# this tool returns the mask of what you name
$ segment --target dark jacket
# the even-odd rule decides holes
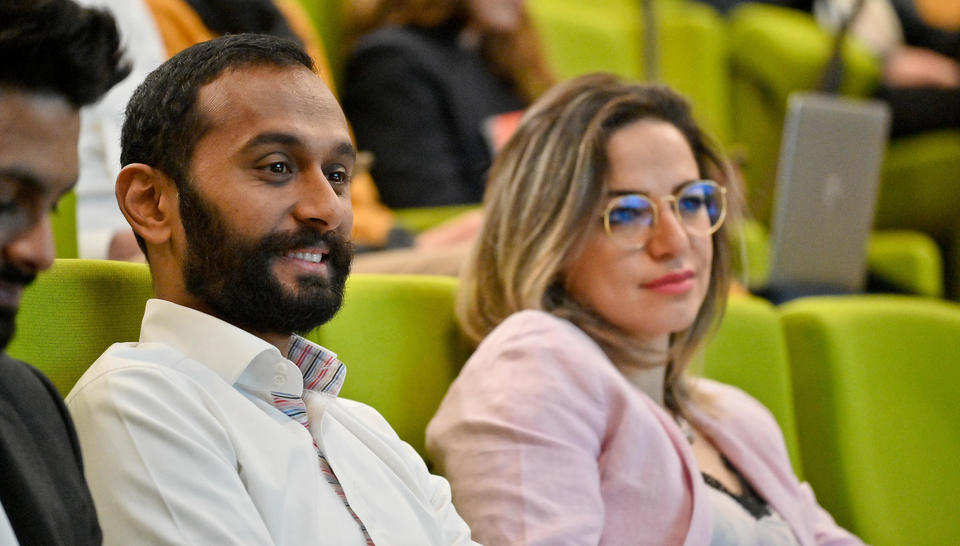
[[[343,98],[344,109],[355,131],[359,147],[374,152],[372,172],[383,202],[390,207],[429,206],[481,202],[492,154],[483,133],[484,122],[491,116],[521,109],[525,106],[505,82],[494,76],[478,54],[459,46],[455,29],[426,30],[409,27],[386,27],[362,38],[347,62]]]
[[[57,390],[41,372],[26,364],[0,354],[0,500],[18,540],[23,546],[86,545],[101,543],[101,534],[91,496],[84,480],[80,450],[72,422]]]

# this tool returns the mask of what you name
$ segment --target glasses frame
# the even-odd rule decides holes
[[[606,233],[614,242],[628,250],[639,250],[645,247],[650,238],[640,244],[628,246],[621,244],[620,239],[613,235],[610,224],[610,213],[618,202],[625,197],[638,196],[645,198],[652,204],[653,218],[650,229],[652,234],[659,221],[662,202],[666,200],[671,202],[671,208],[680,225],[683,226],[685,232],[691,235],[709,236],[717,232],[724,223],[727,213],[726,188],[715,181],[710,179],[699,179],[689,181],[678,188],[672,193],[661,198],[657,199],[643,193],[637,192],[619,195],[611,199],[605,208],[602,214],[604,229]],[[706,233],[694,232],[681,219],[678,202],[678,197],[692,185],[708,183],[718,190],[721,207],[721,213],[715,225],[711,226],[710,230]]]

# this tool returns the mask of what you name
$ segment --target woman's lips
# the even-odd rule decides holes
[[[693,288],[695,273],[691,270],[686,270],[680,272],[667,274],[641,285],[644,288],[655,292],[667,294],[677,294],[684,293]]]

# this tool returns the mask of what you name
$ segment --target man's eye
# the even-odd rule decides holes
[[[341,184],[347,182],[348,178],[347,173],[343,171],[337,170],[338,171],[333,171],[326,174],[327,180],[333,183],[337,184]]]
[[[267,165],[267,170],[274,174],[288,174],[292,172],[288,164],[284,162],[273,162]]]

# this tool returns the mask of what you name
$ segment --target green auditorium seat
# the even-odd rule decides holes
[[[867,265],[870,272],[906,291],[920,296],[941,297],[944,291],[943,272],[941,252],[933,238],[921,232],[901,230],[883,230],[873,232],[868,242],[867,255]],[[735,237],[735,248],[743,248],[742,252],[734,252],[735,266],[741,279],[745,275],[747,287],[754,290],[763,288],[767,280],[769,265],[769,233],[763,225],[755,221],[742,222],[741,231]]]
[[[590,72],[607,71],[628,79],[641,80],[648,76],[644,62],[644,34],[640,0],[599,0],[595,2],[584,2],[577,0],[531,0],[527,5],[535,27],[543,43],[548,62],[561,80]],[[729,78],[727,72],[726,27],[718,13],[705,4],[675,0],[660,0],[655,2],[659,81],[666,83],[685,95],[693,103],[695,115],[719,142],[727,142],[730,131],[729,106]]]
[[[739,387],[763,403],[773,414],[781,428],[794,469],[798,476],[802,475],[793,404],[790,372],[785,338],[779,318],[773,306],[764,300],[752,297],[735,296],[730,299],[726,314],[715,337],[706,348],[704,357],[699,365],[703,376]]]
[[[71,191],[63,196],[57,205],[56,211],[51,214],[51,223],[54,236],[54,242],[57,258],[77,258],[79,254],[78,249],[78,242],[76,212],[76,193]]]
[[[17,331],[8,348],[8,354],[35,365],[51,379],[62,395],[66,395],[86,369],[114,342],[137,340],[146,301],[153,291],[147,266],[141,264],[101,260],[58,259],[51,269],[39,275],[37,279],[24,293],[17,319]]]
[[[342,82],[343,65],[347,54],[346,47],[346,17],[345,13],[346,5],[345,0],[296,0],[306,11],[321,41],[331,69],[334,82]]]
[[[347,376],[342,395],[371,405],[383,415],[401,437],[425,456],[424,437],[426,425],[436,410],[449,385],[467,358],[469,351],[455,320],[453,305],[456,283],[453,278],[409,275],[353,275],[349,278],[343,307],[333,320],[310,333],[307,337],[335,352],[347,366]]]
[[[480,204],[463,204],[459,205],[448,205],[428,207],[416,207],[393,209],[395,215],[399,224],[415,232],[421,232],[430,228],[435,227],[464,213],[480,208]]]
[[[955,501],[960,487],[960,410],[955,389],[960,380],[960,305],[940,300],[889,296],[847,297],[799,299],[780,308],[787,339],[793,382],[797,427],[805,475],[817,492],[820,503],[842,524],[870,543],[881,545],[925,544],[934,545],[960,544],[960,505]]]

